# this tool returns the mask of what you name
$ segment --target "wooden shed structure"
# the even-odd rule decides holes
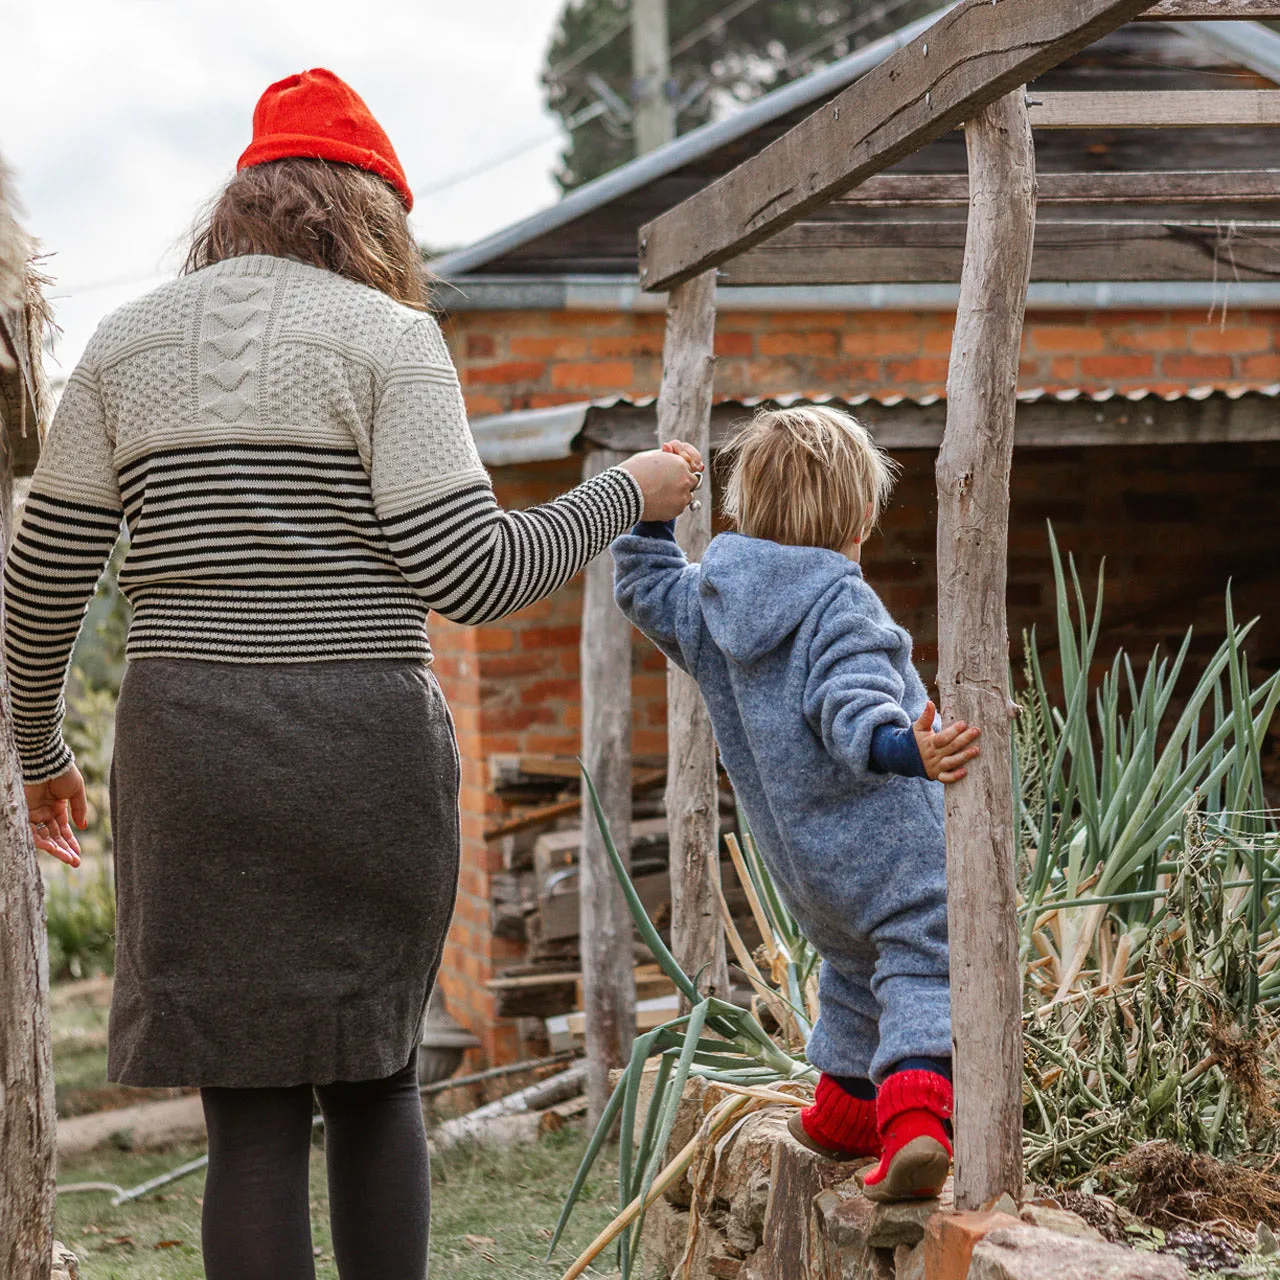
[[[1022,1189],[1022,1047],[1010,731],[1006,605],[1008,510],[1021,332],[1029,280],[1217,278],[1235,233],[1260,250],[1259,261],[1231,258],[1237,277],[1268,272],[1274,223],[1266,218],[1233,218],[1220,206],[1280,196],[1277,171],[1223,169],[1222,160],[1175,175],[1155,170],[1108,174],[1089,164],[1043,175],[1043,203],[1073,211],[1062,219],[1037,217],[1037,152],[1032,130],[1246,128],[1280,123],[1280,93],[1270,90],[1055,92],[1046,72],[1131,18],[1280,17],[1259,0],[1000,0],[964,0],[884,63],[761,153],[640,229],[640,277],[646,288],[671,291],[658,432],[708,444],[717,274],[747,282],[858,281],[878,276],[881,255],[893,262],[897,278],[961,280],[949,375],[947,421],[938,460],[939,686],[944,717],[983,725],[986,746],[966,780],[948,791],[947,847],[956,1065],[956,1203],[966,1209]],[[683,889],[672,897],[691,972],[718,965],[700,908],[713,900],[718,863],[694,843],[681,846],[680,822],[692,837],[715,789],[706,714],[692,685],[673,697],[668,802]],[[964,125],[967,174],[901,173],[886,178],[884,170]],[[949,216],[881,217],[884,204],[918,212],[937,208],[965,193],[966,232]],[[684,517],[683,540],[695,555],[709,536],[709,512]],[[1179,215],[1170,205],[1204,206],[1204,218]]]
[[[1219,624],[1223,586],[1232,577],[1241,608],[1260,613],[1278,584],[1269,550],[1280,524],[1257,499],[1280,473],[1280,414],[1276,414],[1280,283],[1259,250],[1252,278],[1239,278],[1202,236],[1230,236],[1233,219],[1265,224],[1276,206],[1266,187],[1275,132],[1269,125],[1101,128],[1097,124],[1037,133],[1040,183],[1085,171],[1115,182],[1139,173],[1183,183],[1203,170],[1246,185],[1206,205],[1045,204],[1040,229],[1054,220],[1198,222],[1199,247],[1171,279],[1032,280],[1017,418],[1010,603],[1014,634],[1041,618],[1051,587],[1044,521],[1089,564],[1108,553],[1106,639],[1139,654],[1184,627],[1189,611],[1207,635]],[[584,187],[553,207],[434,263],[478,443],[505,504],[537,502],[562,491],[593,449],[639,449],[655,439],[665,294],[639,288],[638,228],[767,147],[918,38],[937,14]],[[896,162],[884,182],[930,175],[936,184],[925,207],[882,196],[864,205],[842,200],[836,211],[863,235],[868,227],[948,221],[952,279],[865,281],[881,250],[845,246],[861,274],[851,284],[827,265],[804,285],[732,283],[732,260],[718,274],[713,445],[763,401],[830,398],[855,410],[907,468],[894,511],[874,551],[873,580],[919,641],[925,669],[936,659],[933,460],[947,416],[946,380],[967,187],[961,134],[952,130]],[[497,1059],[518,1055],[520,1025],[494,1017],[493,988],[540,962],[550,974],[578,968],[491,932],[512,878],[496,844],[484,842],[502,808],[488,783],[490,761],[511,752],[576,754],[586,694],[578,695],[580,598],[572,587],[538,610],[467,637],[436,624],[432,641],[464,735],[464,879],[461,906],[443,970],[451,1004]],[[1162,22],[1136,21],[1104,34],[1036,78],[1031,91],[1201,93],[1223,88],[1250,96],[1280,79],[1280,34],[1249,21],[1199,22],[1165,9]],[[645,644],[633,652],[633,730],[638,758],[666,752],[664,675]],[[1254,647],[1264,668],[1280,662],[1274,627],[1265,616]],[[832,210],[819,207],[805,221],[833,221]]]

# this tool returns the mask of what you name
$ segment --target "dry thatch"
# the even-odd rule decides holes
[[[43,338],[52,322],[42,288],[49,281],[35,268],[36,243],[17,222],[10,172],[0,159],[0,421],[6,429],[19,472],[29,470],[36,450],[22,442],[32,438],[42,439],[53,406],[43,367]]]
[[[1271,1169],[1258,1168],[1235,1162],[1223,1162],[1207,1155],[1189,1152],[1166,1141],[1146,1143],[1122,1158],[1107,1172],[1126,1189],[1123,1193],[1126,1207],[1146,1222],[1167,1229],[1191,1225],[1235,1227],[1250,1236],[1261,1222],[1272,1228],[1280,1226],[1280,1177]]]

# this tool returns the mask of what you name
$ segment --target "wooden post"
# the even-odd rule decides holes
[[[589,1127],[595,1128],[610,1096],[609,1070],[628,1063],[635,1032],[635,991],[631,917],[590,807],[583,807],[580,865],[580,929]],[[622,861],[630,866],[632,790],[631,765],[631,678],[632,628],[613,600],[613,558],[602,554],[586,568],[581,639],[582,759],[596,786]],[[586,455],[584,474],[589,478],[624,460],[627,454],[595,449]]]
[[[947,426],[938,460],[939,686],[945,720],[962,719],[982,727],[982,756],[969,767],[967,780],[946,789],[946,819],[955,1081],[956,1207],[973,1210],[1006,1191],[1019,1200],[1022,1194],[1022,1041],[1010,731],[1006,594],[1009,491],[1020,346],[1035,224],[1035,157],[1024,91],[1019,89],[994,102],[966,124],[971,193],[968,236],[948,381]]]
[[[715,747],[709,716],[695,682],[672,663],[668,668],[668,776],[666,804],[670,836],[673,954],[690,976],[700,976],[700,989],[728,999],[728,978],[723,929],[718,908],[719,870],[719,821]],[[680,438],[698,447],[709,463],[711,406],[714,372],[716,281],[713,270],[673,289],[668,304],[662,381],[657,408],[659,442]],[[701,493],[701,510],[686,512],[677,522],[677,537],[691,560],[699,560],[710,541],[712,508],[709,479]]]
[[[14,735],[8,683],[0,663],[0,1275],[7,1280],[48,1280],[52,1260],[56,1126],[48,1001],[48,958],[42,883],[29,825]],[[12,452],[4,422],[0,423],[0,535],[7,553],[12,525]]]

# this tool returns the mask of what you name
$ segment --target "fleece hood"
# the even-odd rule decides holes
[[[701,562],[699,600],[706,625],[716,645],[735,662],[749,665],[775,649],[796,629],[817,604],[849,577],[861,578],[861,567],[840,553],[818,548],[789,546],[735,534],[722,534],[713,539]]]

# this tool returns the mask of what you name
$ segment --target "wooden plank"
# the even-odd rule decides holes
[[[967,249],[949,371],[947,428],[938,460],[939,687],[944,721],[977,724],[983,731],[980,757],[969,764],[967,778],[946,788],[946,832],[952,1023],[955,1048],[955,1203],[960,1210],[973,1210],[1005,1193],[1020,1197],[1022,1186],[1022,1010],[1011,766],[1011,719],[1015,709],[1008,695],[1007,577],[1009,494],[1020,348],[1035,225],[1035,154],[1024,95],[1016,90],[984,110],[966,129],[972,188]]]
[[[719,828],[716,753],[709,715],[695,681],[673,663],[668,663],[668,779],[666,803],[670,837],[673,954],[688,975],[702,974],[702,989],[727,999],[729,990],[724,933],[719,916]],[[709,456],[713,382],[716,291],[715,272],[708,272],[672,290],[667,309],[663,372],[657,407],[658,440],[684,439]],[[677,537],[691,560],[699,560],[711,539],[711,503],[708,483],[698,511],[688,511],[677,521]]]
[[[1054,173],[1038,175],[1038,207],[1055,204],[1090,205],[1160,205],[1182,203],[1228,204],[1280,201],[1280,169],[1256,170],[1135,171]],[[878,174],[833,203],[834,208],[847,209],[968,207],[969,194],[967,174],[891,174]]]
[[[982,107],[1040,74],[1140,13],[1146,0],[999,0],[965,0],[922,34],[770,145],[723,177],[640,229],[640,280],[647,290],[666,290],[728,260],[974,116]]]
[[[488,842],[523,832],[578,813],[582,807],[582,797],[576,797],[565,801],[543,806],[506,821],[486,832],[484,838]],[[632,786],[633,794],[638,794],[662,784],[666,779],[666,770],[657,769],[635,774]]]
[[[1029,94],[1028,106],[1031,123],[1036,130],[1063,129],[1184,128],[1280,125],[1280,90],[1240,90],[1221,90],[1073,92],[1045,92]]]
[[[1257,20],[1280,19],[1280,4],[1275,0],[1162,0],[1136,17],[1138,21]]]
[[[8,681],[0,667],[0,1274],[8,1280],[46,1280],[53,1248],[54,1180],[56,1118],[49,1015],[48,964],[42,881],[32,836],[15,739]],[[13,450],[7,440],[0,444],[0,554],[7,553],[13,526]],[[24,329],[17,348],[30,350]],[[0,432],[8,427],[0,405]]]
[[[1263,281],[1280,279],[1280,222],[1225,219],[1212,221],[1068,220],[1041,219],[1036,227],[1032,279],[1038,281]],[[919,220],[872,223],[800,223],[721,268],[721,283],[727,286],[946,282],[960,279],[966,229],[958,220]]]
[[[635,988],[631,949],[632,925],[629,910],[593,813],[584,813],[580,859],[580,902],[579,925],[588,1070],[587,1089],[590,1122],[593,1129],[606,1108],[611,1092],[609,1072],[628,1063],[635,1034]],[[625,864],[630,865],[632,789],[631,730],[632,627],[614,602],[612,558],[601,554],[586,568],[580,647],[583,764],[594,783],[612,837]],[[592,450],[584,459],[585,477],[590,478],[625,460],[627,455]]]

